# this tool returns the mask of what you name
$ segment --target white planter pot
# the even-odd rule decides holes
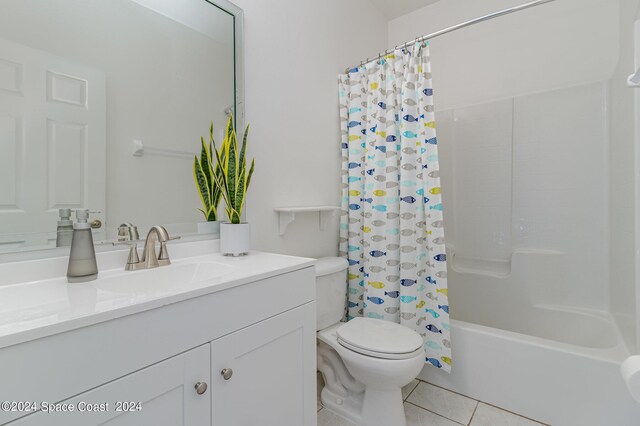
[[[209,221],[207,222],[201,222],[197,223],[197,233],[200,234],[218,234],[220,229],[220,222],[218,221]]]
[[[250,226],[248,223],[234,224],[227,222],[220,223],[220,252],[225,255],[240,256],[247,254],[250,249]]]

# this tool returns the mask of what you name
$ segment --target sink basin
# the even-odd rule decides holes
[[[157,295],[183,287],[194,284],[219,278],[237,269],[232,266],[216,262],[205,261],[207,262],[173,264],[157,268],[123,273],[98,279],[93,283],[97,289],[110,292],[131,294],[148,293]]]

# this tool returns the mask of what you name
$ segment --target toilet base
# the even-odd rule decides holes
[[[349,392],[349,395],[345,398],[333,392],[326,386],[321,390],[321,402],[325,408],[351,421],[360,426],[406,426],[406,421],[401,391],[400,389],[392,390],[366,389],[364,393],[359,393]]]

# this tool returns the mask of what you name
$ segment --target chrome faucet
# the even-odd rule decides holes
[[[161,266],[170,265],[170,260],[166,245],[168,241],[178,239],[181,237],[169,237],[167,230],[162,226],[158,225],[151,228],[148,233],[145,242],[142,257],[138,257],[137,241],[130,241],[114,242],[113,245],[126,244],[130,245],[130,252],[125,266],[125,270],[130,271],[155,268]],[[156,254],[156,243],[160,242],[160,251]]]

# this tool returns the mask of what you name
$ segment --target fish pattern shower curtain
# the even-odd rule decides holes
[[[340,253],[348,258],[348,319],[363,316],[398,322],[415,330],[424,337],[428,363],[450,372],[451,358],[447,273],[432,84],[428,45],[418,43],[408,50],[398,50],[380,60],[352,70],[339,77],[339,91],[342,140],[342,212],[340,228]]]

